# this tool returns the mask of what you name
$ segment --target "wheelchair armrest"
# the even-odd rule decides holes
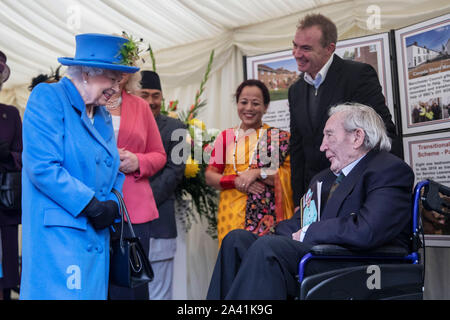
[[[371,250],[365,251],[360,251],[350,250],[344,247],[338,245],[328,244],[322,244],[313,246],[309,252],[316,256],[368,256],[391,257],[403,257],[408,255],[408,251],[404,248],[396,246],[388,245],[376,248]]]

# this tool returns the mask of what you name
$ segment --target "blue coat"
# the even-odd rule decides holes
[[[116,200],[111,191],[112,187],[120,191],[125,177],[118,171],[119,158],[110,115],[103,107],[96,107],[94,125],[87,116],[82,98],[75,87],[69,79],[63,78],[60,82],[53,84],[40,84],[33,91],[28,101],[24,116],[23,126],[22,225],[22,264],[21,299],[106,299],[109,273],[109,229],[95,230],[84,215],[80,214],[94,195],[101,201],[110,199]]]

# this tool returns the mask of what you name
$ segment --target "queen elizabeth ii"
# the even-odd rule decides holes
[[[140,69],[123,64],[124,59],[120,50],[128,40],[121,37],[98,34],[81,34],[76,37],[76,53],[74,58],[58,58],[60,64],[68,66],[68,76],[53,84],[42,83],[34,88],[28,101],[23,120],[23,131],[22,232],[22,273],[20,299],[106,299],[109,274],[109,254],[110,226],[118,216],[118,206],[112,189],[121,190],[124,177],[119,171],[119,159],[110,115],[104,106],[111,96],[118,91],[122,73],[134,73]]]

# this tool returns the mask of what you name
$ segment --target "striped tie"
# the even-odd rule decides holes
[[[336,189],[345,177],[345,175],[341,172],[332,185],[330,189],[330,191],[327,200],[329,200]]]

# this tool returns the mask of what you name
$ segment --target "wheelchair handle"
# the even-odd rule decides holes
[[[449,196],[450,198],[450,188],[446,186],[435,182],[431,180],[430,182],[432,182],[438,185],[438,189],[440,193],[444,194],[445,196]]]
[[[450,196],[450,188],[447,187],[432,180],[428,180],[429,184],[425,187],[425,191],[422,199],[423,205],[425,209],[435,211],[439,213],[444,215],[448,215],[449,213],[442,210],[443,207],[450,208],[450,203],[445,199],[438,194],[441,193],[447,196]]]

